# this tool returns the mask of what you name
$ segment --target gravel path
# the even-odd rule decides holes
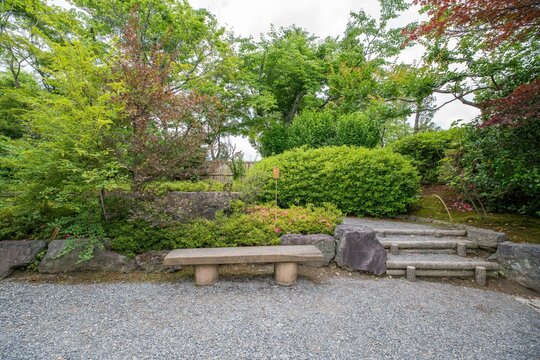
[[[187,279],[173,283],[117,283],[82,285],[36,284],[14,281],[0,281],[0,359],[83,359],[312,359],[540,359],[540,313],[504,294],[438,283],[422,282],[412,283],[399,279],[358,280],[336,277],[319,284],[303,279],[294,287],[285,288],[274,285],[268,276],[242,281],[221,281],[214,287],[196,288]]]

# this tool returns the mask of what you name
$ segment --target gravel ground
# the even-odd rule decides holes
[[[118,283],[66,285],[62,284],[35,284],[12,280],[0,282],[0,359],[84,359],[323,359],[540,359],[540,313],[504,294],[445,284],[426,282],[410,283],[404,280],[390,278],[361,280],[336,277],[319,284],[303,279],[294,287],[285,288],[274,285],[270,277],[264,276],[241,281],[220,281],[215,287],[195,288],[189,279],[171,283]]]

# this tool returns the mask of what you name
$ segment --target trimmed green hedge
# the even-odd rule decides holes
[[[452,147],[460,130],[461,129],[455,128],[450,130],[442,131],[423,132],[407,136],[398,140],[392,144],[392,148],[395,152],[406,156],[410,158],[413,165],[417,167],[421,177],[423,184],[434,184],[439,183],[440,169],[441,160],[445,157],[446,151]]]
[[[343,146],[314,149],[298,148],[279,155],[263,159],[248,172],[244,185],[244,196],[247,200],[264,202],[273,201],[275,194],[275,183],[272,177],[272,168],[279,167],[281,175],[278,185],[279,191],[279,205],[285,207],[296,205],[333,203],[344,213],[357,215],[382,216],[392,216],[406,211],[408,206],[414,203],[419,189],[419,177],[417,171],[404,156],[382,149],[369,149]]]

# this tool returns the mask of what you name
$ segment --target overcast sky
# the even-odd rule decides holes
[[[343,34],[351,11],[357,11],[362,9],[372,16],[378,16],[379,12],[378,1],[374,0],[293,0],[189,0],[190,4],[195,8],[206,8],[218,18],[219,22],[237,35],[259,37],[261,33],[268,33],[271,23],[277,27],[290,25],[294,24],[303,28],[321,38],[329,36],[338,36]],[[443,128],[448,128],[453,121],[460,119],[468,121],[478,115],[478,110],[455,101],[437,112],[434,118],[435,123]],[[237,150],[242,150],[247,160],[254,160],[257,154],[246,139],[233,139],[237,146]],[[400,26],[421,19],[416,8],[411,8],[400,17],[393,25]],[[399,59],[404,62],[411,63],[422,55],[420,50],[416,48],[404,52]],[[437,99],[440,104],[453,98],[449,95],[438,95]]]

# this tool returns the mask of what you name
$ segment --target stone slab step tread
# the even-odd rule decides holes
[[[467,236],[467,230],[459,230],[437,229],[430,230],[424,229],[407,229],[385,228],[379,228],[375,230],[379,236],[377,237],[382,237],[390,235],[408,235],[431,236],[442,237],[446,236],[459,237],[463,237]]]
[[[388,248],[392,245],[397,245],[401,249],[455,249],[457,245],[461,243],[464,244],[469,248],[475,248],[478,246],[465,238],[457,238],[454,240],[447,238],[443,238],[439,239],[435,238],[419,239],[417,237],[408,239],[406,238],[400,237],[398,238],[378,238],[379,242],[386,248]]]
[[[500,267],[497,263],[478,258],[466,258],[455,255],[447,254],[402,254],[396,255],[388,254],[386,265],[386,269],[406,269],[407,266],[413,266],[419,269],[455,270],[472,270],[479,266],[484,267],[488,270],[496,270]]]
[[[440,241],[467,242],[471,242],[467,237],[461,236],[443,236],[439,237],[426,235],[408,235],[394,234],[390,234],[385,236],[379,236],[377,237],[379,241],[394,241],[398,242],[413,241],[425,241],[429,242],[434,241]]]

